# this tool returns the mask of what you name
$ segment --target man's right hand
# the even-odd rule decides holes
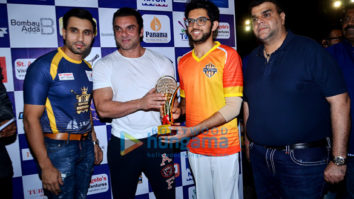
[[[62,185],[64,184],[62,179],[61,174],[58,169],[57,169],[53,166],[49,166],[41,170],[42,174],[41,174],[43,186],[43,188],[57,195],[61,192],[60,185]]]
[[[154,88],[153,88],[143,96],[140,100],[140,108],[143,110],[149,110],[153,109],[158,110],[165,104],[166,97],[162,94],[160,93],[156,93],[156,89]]]

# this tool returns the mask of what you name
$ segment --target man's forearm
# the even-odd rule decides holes
[[[220,112],[217,112],[212,115],[212,116],[198,124],[195,126],[189,128],[191,128],[192,136],[195,136],[203,132],[211,129],[218,126],[225,124],[226,122],[225,118],[224,118]]]
[[[331,116],[333,136],[333,144],[332,155],[335,156],[341,156],[346,157],[347,155],[347,148],[349,136],[350,128],[350,102],[349,97],[346,102],[347,103],[342,103],[335,107],[331,108]]]
[[[51,164],[51,162],[48,156],[47,151],[45,147],[44,140],[44,138],[41,127],[39,122],[29,121],[25,119],[24,122],[25,129],[27,137],[27,139],[32,150],[38,162],[41,169],[45,168],[46,167]]]
[[[115,101],[105,102],[98,105],[96,105],[97,109],[98,112],[101,117],[108,118],[118,118],[123,117],[130,114],[135,112],[139,110],[141,110],[141,103],[139,99],[135,100],[133,100],[125,102],[119,102]]]
[[[335,96],[326,99],[330,102],[331,117],[332,131],[333,136],[332,153],[333,156],[341,156],[346,157],[347,155],[347,147],[350,129],[350,101],[349,97],[347,93],[346,93]]]
[[[149,111],[154,110],[158,111],[161,107],[162,104],[164,104],[166,99],[163,94],[155,93],[156,89],[152,89],[148,92],[141,98],[124,102],[117,101],[113,101],[113,92],[110,87],[104,88],[93,91],[93,96],[97,112],[101,117],[108,118],[119,118],[128,115],[137,111],[142,110]]]
[[[192,128],[192,132],[196,135],[202,132],[224,124],[230,121],[239,115],[241,105],[242,101],[242,98],[238,97],[228,97],[230,98],[225,98],[226,102],[227,102],[225,106],[223,107],[218,111],[213,114],[213,115]],[[228,109],[226,111],[225,107],[226,108]],[[226,114],[226,119],[225,117]]]

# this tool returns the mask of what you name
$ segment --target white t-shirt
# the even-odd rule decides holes
[[[113,101],[124,102],[141,98],[150,90],[155,87],[157,80],[164,75],[169,75],[175,77],[175,71],[172,63],[169,59],[146,48],[144,55],[138,58],[128,58],[121,55],[118,50],[117,50],[101,59],[97,62],[93,68],[93,89],[96,90],[102,88],[111,87],[113,91]],[[128,139],[126,133],[136,139],[142,139],[157,133],[157,126],[161,124],[160,113],[157,111],[138,111],[122,117],[112,119],[112,134],[117,137],[123,139]]]

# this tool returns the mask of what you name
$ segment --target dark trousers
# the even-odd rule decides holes
[[[349,159],[348,157],[347,167],[346,180],[347,198],[348,199],[354,199],[354,157],[350,157]]]
[[[140,139],[142,145],[130,151],[125,148],[125,139],[120,139],[112,135],[112,137],[108,145],[108,161],[110,172],[112,190],[114,198],[134,199],[137,188],[138,179],[142,171],[146,175],[157,199],[175,199],[175,177],[173,157],[173,149],[169,145],[159,142],[157,136],[152,136],[146,139]]]
[[[0,178],[0,188],[1,198],[4,199],[12,199],[12,177],[8,177],[6,178]]]

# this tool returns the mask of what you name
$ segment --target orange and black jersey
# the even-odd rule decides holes
[[[181,97],[184,97],[186,101],[186,126],[191,127],[196,125],[208,118],[225,106],[225,97],[242,97],[243,93],[243,80],[241,59],[237,52],[230,47],[223,45],[216,41],[214,47],[207,52],[203,57],[199,58],[192,51],[184,55],[180,60],[178,66],[178,70],[180,79]],[[223,125],[205,131],[195,137],[189,142],[188,147],[191,152],[199,154],[218,156],[233,154],[240,151],[237,121],[238,120],[234,119]]]

